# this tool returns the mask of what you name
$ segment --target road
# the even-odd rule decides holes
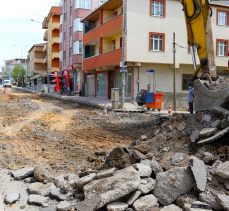
[[[54,169],[56,173],[71,172],[77,172],[88,169],[94,169],[101,165],[103,159],[95,156],[96,151],[103,151],[107,153],[113,148],[119,146],[127,146],[147,130],[147,128],[142,122],[152,117],[142,114],[116,114],[111,112],[104,116],[103,111],[88,107],[81,107],[76,104],[70,104],[52,100],[43,99],[32,94],[15,91],[8,89],[6,94],[0,93],[0,164],[1,168],[8,169],[16,169],[26,166],[35,166],[43,163],[47,163]]]

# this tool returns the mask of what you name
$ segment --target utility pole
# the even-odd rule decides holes
[[[122,75],[122,88],[121,93],[122,91],[121,98],[121,108],[124,109],[125,97],[126,80],[127,66],[126,67],[125,54],[126,37],[126,0],[123,0],[123,11],[122,32],[122,62],[120,64],[120,71]]]
[[[175,37],[175,33],[173,33],[173,110],[176,111],[176,44]]]

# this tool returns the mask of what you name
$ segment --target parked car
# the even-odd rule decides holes
[[[10,80],[5,80],[4,79],[3,84],[4,89],[6,87],[10,87],[11,89],[12,85]]]
[[[146,104],[145,98],[146,96],[147,91],[145,89],[141,89],[138,93],[136,97],[136,101],[139,106],[141,106],[145,104]]]

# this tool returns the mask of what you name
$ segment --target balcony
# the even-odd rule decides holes
[[[34,58],[34,63],[38,63],[43,64],[43,60],[45,59],[42,58]]]
[[[83,39],[84,41],[84,45],[88,44],[93,41],[102,37],[105,37],[109,35],[113,36],[116,34],[121,33],[122,29],[122,15],[119,15],[105,23],[94,29],[90,31],[85,34],[84,35]]]
[[[60,23],[53,22],[52,25],[52,30],[60,29]]]
[[[99,69],[103,67],[115,66],[119,66],[120,64],[121,59],[122,55],[122,50],[121,48],[116,50],[110,51],[110,52],[95,56],[87,58],[83,60],[83,69],[84,71],[91,70]]]
[[[52,45],[56,43],[60,43],[60,38],[58,37],[53,37],[52,40]]]
[[[48,41],[48,30],[46,30],[43,36],[43,40],[46,41]]]
[[[52,52],[52,59],[59,58],[60,58],[60,53],[58,52]]]

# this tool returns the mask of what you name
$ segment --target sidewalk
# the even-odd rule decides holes
[[[23,88],[17,87],[13,87],[13,89],[36,94],[43,97],[56,99],[59,100],[66,102],[78,103],[82,105],[92,106],[100,109],[104,109],[105,107],[110,108],[112,107],[112,103],[110,99],[103,98],[89,97],[84,97],[76,95],[74,96],[67,96],[54,93],[48,93],[38,92],[34,90]],[[141,110],[143,108],[139,106],[138,106],[136,102],[133,102],[129,101],[124,104],[124,110],[133,111]]]

